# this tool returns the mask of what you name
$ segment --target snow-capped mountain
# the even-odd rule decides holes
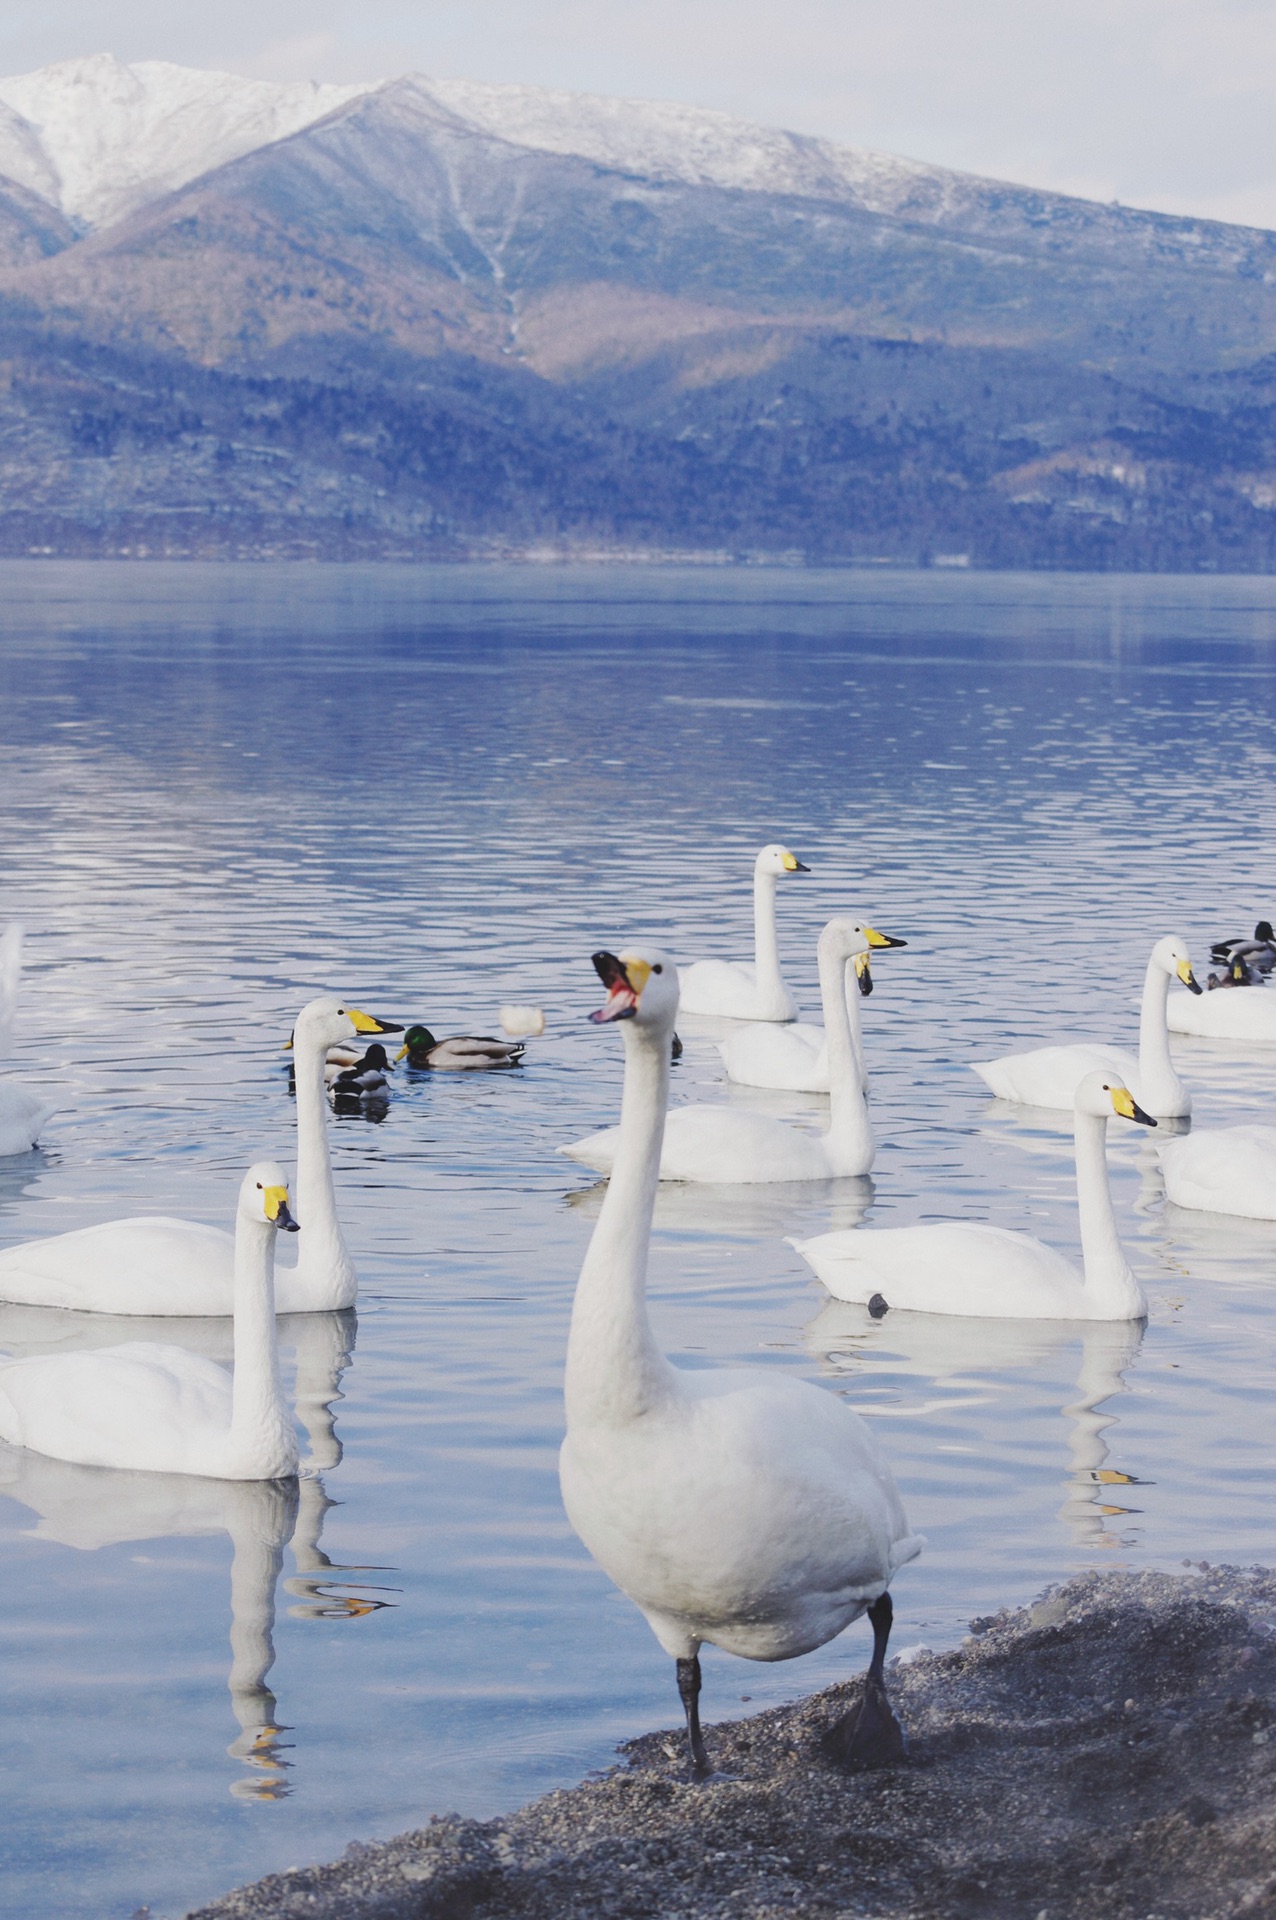
[[[263,82],[156,61],[125,65],[107,53],[0,80],[0,173],[36,194],[84,229],[100,229],[219,166],[298,132],[349,102],[403,81],[349,86]],[[935,207],[965,177],[923,164],[836,145],[694,107],[412,75],[406,84],[477,131],[543,153],[577,156],[616,171],[659,180],[756,192],[847,199],[871,211],[894,213],[920,197]]]
[[[34,192],[82,227],[103,227],[213,168],[301,130],[370,88],[309,83],[275,84],[153,61],[128,66],[106,54],[51,65],[30,74],[0,79],[0,173]]]

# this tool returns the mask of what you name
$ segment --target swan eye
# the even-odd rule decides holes
[[[258,1192],[263,1190],[263,1183],[258,1182],[260,1183],[256,1183],[257,1188]]]
[[[657,974],[661,974],[663,972],[663,968],[662,964],[658,963],[653,966],[652,971]]]

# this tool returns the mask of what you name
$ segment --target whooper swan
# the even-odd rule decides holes
[[[757,856],[754,871],[755,960],[753,964],[707,959],[691,963],[682,973],[682,1010],[688,1013],[725,1016],[744,1020],[789,1022],[797,1018],[796,1004],[782,976],[779,959],[775,906],[776,880],[782,876],[811,871],[791,851],[779,844],[768,844]]]
[[[0,1301],[120,1314],[221,1316],[233,1312],[236,1242],[219,1228],[168,1217],[145,1216],[112,1221],[0,1251]],[[324,1066],[328,1045],[358,1033],[397,1031],[333,996],[313,1000],[299,1015],[295,1031],[298,1211],[305,1225],[296,1266],[279,1272],[277,1290],[280,1313],[336,1310],[354,1304],[358,1279],[338,1222],[329,1148]]]
[[[298,1442],[279,1379],[273,1273],[276,1232],[297,1230],[289,1212],[286,1174],[276,1162],[260,1162],[250,1169],[240,1189],[235,1238],[234,1373],[184,1348],[140,1341],[118,1347],[0,1362],[0,1437],[11,1444],[83,1465],[196,1475],[228,1480],[272,1480],[296,1474]]]
[[[1167,936],[1156,944],[1147,966],[1141,1004],[1139,1050],[1137,1059],[1127,1051],[1100,1043],[1074,1043],[1039,1049],[974,1065],[974,1069],[996,1096],[1016,1103],[1071,1110],[1077,1085],[1085,1074],[1098,1070],[1129,1086],[1145,1110],[1158,1118],[1186,1117],[1191,1112],[1191,1096],[1171,1062],[1167,1023],[1167,1003],[1170,979],[1178,977],[1193,995],[1201,995],[1185,945],[1177,936]]]
[[[849,917],[831,920],[821,934],[818,947],[821,988],[827,1020],[831,1081],[831,1123],[828,1132],[814,1134],[769,1116],[752,1113],[738,1107],[698,1104],[677,1108],[668,1115],[659,1167],[660,1179],[732,1184],[822,1180],[867,1174],[876,1153],[860,1076],[857,995],[846,993],[845,976],[847,964],[870,950],[874,930]],[[619,1129],[611,1128],[559,1149],[567,1156],[603,1174],[610,1174],[619,1141]]]
[[[1157,1125],[1123,1086],[1098,1071],[1080,1081],[1074,1100],[1077,1197],[1084,1271],[1031,1235],[973,1222],[940,1222],[893,1229],[852,1229],[792,1242],[830,1293],[842,1300],[864,1304],[877,1316],[896,1309],[939,1314],[1058,1320],[1140,1321],[1146,1317],[1146,1300],[1121,1248],[1113,1210],[1106,1158],[1106,1121],[1113,1114],[1151,1126]]]
[[[578,1281],[568,1345],[565,1388],[567,1430],[560,1457],[561,1488],[570,1522],[603,1569],[642,1611],[664,1651],[674,1658],[694,1772],[703,1776],[710,1768],[699,1725],[700,1645],[707,1642],[752,1660],[776,1661],[812,1651],[867,1611],[875,1636],[862,1706],[834,1730],[833,1745],[852,1764],[883,1764],[902,1756],[903,1737],[885,1696],[883,1667],[891,1621],[890,1580],[923,1544],[910,1532],[893,1478],[865,1421],[834,1396],[807,1382],[758,1369],[678,1371],[658,1349],[646,1312],[646,1274],[678,1000],[677,970],[663,953],[647,950],[593,956],[608,995],[594,1022],[623,1021],[625,1077],[615,1168]]]

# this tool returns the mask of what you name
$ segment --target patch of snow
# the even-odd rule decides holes
[[[88,227],[105,226],[215,167],[299,131],[374,87],[252,81],[230,74],[194,70],[163,62],[121,63],[109,54],[50,65],[33,73],[0,79],[0,171]]]

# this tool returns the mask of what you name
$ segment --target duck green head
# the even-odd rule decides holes
[[[427,1052],[437,1044],[435,1036],[429,1029],[417,1023],[407,1029],[404,1036],[404,1043],[396,1057],[396,1061],[416,1053]]]

